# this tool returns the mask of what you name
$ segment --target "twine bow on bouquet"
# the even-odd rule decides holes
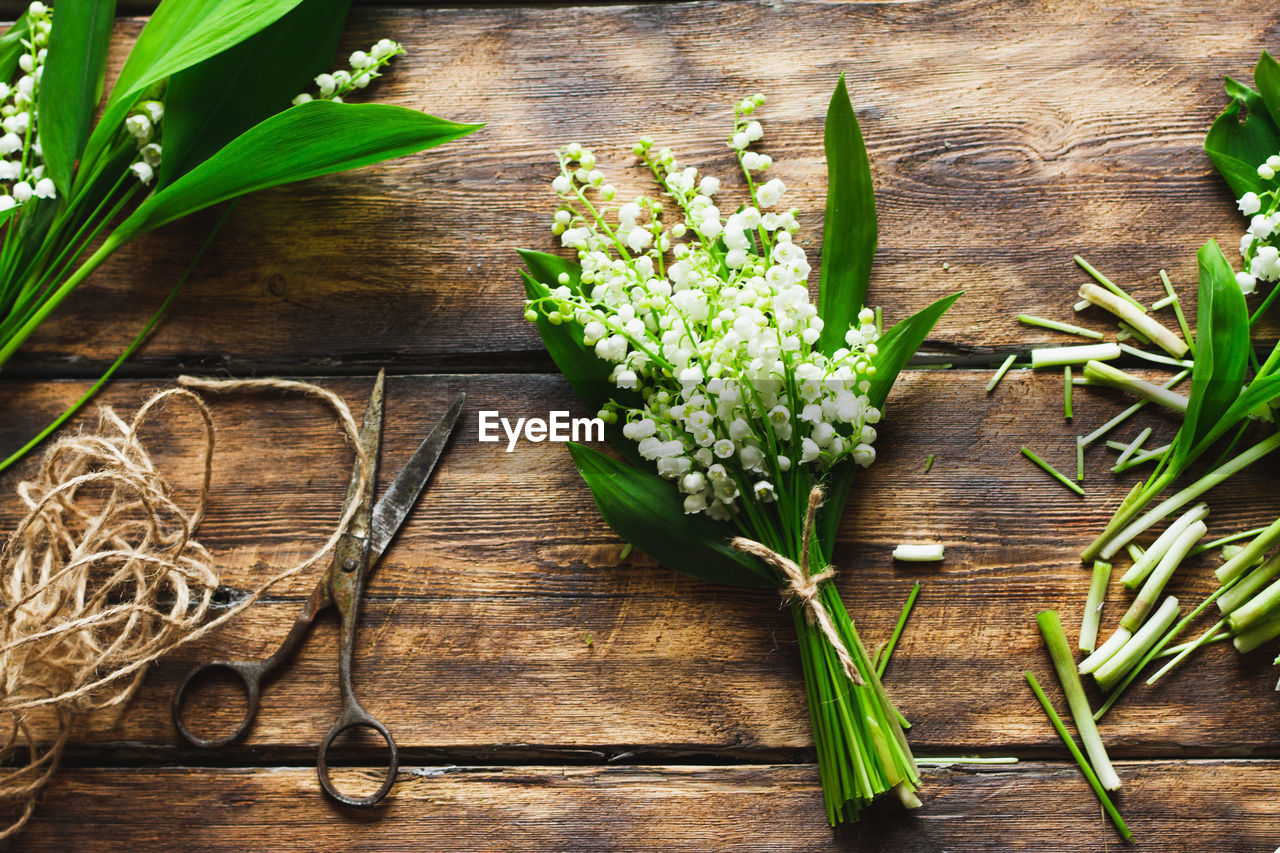
[[[723,201],[720,180],[678,163],[673,153],[643,138],[634,149],[660,186],[667,202],[642,196],[620,206],[593,153],[574,143],[558,151],[560,173],[551,184],[561,200],[552,229],[576,261],[525,250],[526,319],[535,323],[551,356],[586,404],[609,424],[608,437],[626,462],[571,443],[570,451],[605,520],[622,537],[673,569],[710,582],[778,589],[789,603],[798,635],[828,817],[832,824],[857,817],[862,806],[890,789],[912,806],[920,777],[904,734],[901,716],[888,697],[834,585],[830,558],[843,506],[857,470],[872,463],[882,407],[897,375],[958,294],[943,299],[886,331],[864,301],[878,233],[867,153],[842,78],[831,101],[825,129],[829,182],[818,305],[809,300],[807,255],[793,237],[799,228],[794,211],[779,207],[786,185],[762,177],[773,161],[750,148],[764,133],[754,116],[763,96],[738,102],[729,147],[735,152],[749,193],[744,205]]]

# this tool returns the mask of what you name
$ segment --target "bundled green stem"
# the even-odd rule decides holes
[[[828,818],[832,826],[843,820],[856,820],[862,808],[879,796],[893,790],[908,807],[918,806],[919,772],[903,730],[901,714],[890,699],[833,583],[821,583],[819,594],[853,659],[862,684],[855,684],[846,673],[833,646],[802,604],[794,603],[791,608],[800,646],[806,687]]]

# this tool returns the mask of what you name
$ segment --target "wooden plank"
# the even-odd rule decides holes
[[[573,8],[356,9],[343,51],[394,35],[411,50],[370,96],[458,119],[489,121],[482,134],[420,156],[257,195],[243,203],[168,320],[134,363],[146,372],[186,365],[311,369],[392,363],[410,370],[521,368],[543,358],[533,330],[521,322],[515,246],[550,249],[550,151],[572,139],[591,144],[624,190],[646,189],[628,153],[634,137],[649,131],[688,160],[727,176],[733,163],[722,141],[732,99],[757,90],[768,94],[765,143],[808,229],[806,245],[817,254],[823,206],[822,118],[834,79],[846,71],[869,147],[879,196],[881,239],[871,297],[894,319],[958,288],[971,293],[940,323],[934,338],[967,354],[1040,339],[1011,322],[1019,310],[1063,318],[1082,277],[1069,258],[1079,251],[1145,299],[1163,295],[1154,273],[1163,265],[1188,297],[1195,279],[1195,250],[1208,235],[1234,247],[1243,224],[1201,149],[1202,136],[1223,103],[1222,75],[1247,76],[1268,40],[1271,6],[1249,1],[1224,17],[1219,3],[1143,1],[1118,10],[1099,4],[929,2],[904,5],[805,2],[787,4],[719,2]],[[190,259],[213,218],[201,217],[140,241],[104,266],[6,370],[87,370],[114,356],[142,325]],[[141,22],[122,23],[117,60]]]
[[[561,446],[524,445],[514,452],[475,441],[475,410],[492,407],[510,417],[575,406],[564,382],[551,376],[392,377],[389,382],[383,471],[392,473],[460,388],[471,400],[457,439],[419,508],[373,580],[358,651],[357,678],[368,706],[391,726],[411,754],[460,757],[491,749],[509,757],[526,745],[547,749],[772,756],[811,745],[790,619],[772,595],[703,585],[680,577],[638,554],[619,562],[620,543],[602,522]],[[1103,474],[1104,450],[1091,453],[1087,501],[1075,497],[1016,454],[1025,442],[1065,469],[1073,463],[1072,436],[1107,420],[1122,404],[1112,392],[1081,392],[1071,428],[1061,423],[1061,376],[1014,370],[993,396],[984,396],[985,371],[922,372],[904,376],[889,406],[878,463],[867,470],[847,511],[837,553],[840,586],[868,643],[884,641],[913,579],[925,587],[889,674],[892,691],[912,721],[916,748],[1060,755],[1058,743],[1020,677],[1026,667],[1051,678],[1032,616],[1043,607],[1058,607],[1073,634],[1089,582],[1077,556],[1132,480]],[[326,412],[310,402],[230,396],[215,406],[222,446],[215,463],[214,501],[202,537],[217,555],[227,583],[243,589],[315,546],[336,518],[349,459]],[[1139,689],[1107,718],[1103,734],[1121,756],[1272,754],[1275,731],[1256,723],[1275,711],[1270,650],[1242,659],[1217,647],[1155,689]],[[168,703],[179,676],[198,660],[267,650],[282,635],[311,579],[298,579],[232,629],[159,665],[123,721],[101,721],[77,743],[124,757],[175,755]],[[325,625],[292,670],[265,695],[264,725],[235,756],[306,754],[335,713],[332,625]],[[1268,522],[1275,508],[1257,499],[1280,466],[1272,460],[1210,498],[1214,534]],[[79,382],[9,383],[3,389],[21,416],[0,424],[0,439],[9,447],[80,392]],[[944,541],[948,556],[941,567],[894,565],[888,556],[895,543],[920,539]],[[1171,587],[1190,602],[1209,592],[1211,558],[1202,558]],[[105,398],[127,409],[149,392],[151,384],[122,382]],[[325,380],[357,405],[370,386],[367,379]],[[177,481],[191,483],[194,462],[165,453]],[[12,498],[0,504],[0,523],[8,530],[17,519]],[[1151,413],[1158,440],[1174,431],[1171,419]],[[1106,631],[1122,610],[1114,602],[1103,616]],[[181,449],[179,429],[157,446]],[[927,453],[937,454],[932,472],[922,473]]]
[[[855,824],[833,832],[824,823],[815,767],[807,765],[461,768],[407,767],[386,803],[373,812],[357,812],[327,803],[310,768],[243,769],[115,768],[66,770],[53,783],[19,843],[26,852],[100,848],[103,837],[119,849],[205,851],[228,850],[386,850],[760,851],[842,850],[883,853],[891,851],[1072,851],[1122,848],[1076,768],[1049,763],[995,771],[925,770],[924,808],[908,813],[887,802]],[[1120,763],[1125,786],[1119,799],[1126,818],[1143,849],[1214,853],[1269,850],[1280,830],[1274,791],[1280,784],[1280,764],[1274,761]]]

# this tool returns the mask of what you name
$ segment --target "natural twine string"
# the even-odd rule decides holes
[[[96,432],[63,437],[47,451],[35,476],[17,487],[28,512],[0,551],[0,713],[9,717],[9,732],[0,743],[0,803],[17,814],[0,833],[0,840],[18,832],[31,817],[37,794],[50,780],[71,734],[88,713],[125,704],[137,690],[149,664],[178,646],[203,637],[243,611],[277,583],[309,569],[333,548],[356,509],[355,500],[344,506],[340,522],[323,546],[299,563],[276,573],[228,611],[205,623],[219,581],[210,552],[193,537],[208,503],[215,435],[210,409],[196,394],[179,387],[155,393],[126,424],[110,407],[101,406]],[[194,509],[182,508],[139,439],[139,428],[167,402],[189,402],[199,413],[204,430],[200,454],[202,477]],[[214,380],[183,376],[177,381],[185,387],[210,392],[280,390],[324,400],[336,412],[347,441],[355,449],[361,484],[366,480],[372,460],[360,450],[356,422],[342,398],[310,383],[276,379]]]
[[[833,648],[846,674],[854,684],[862,686],[865,682],[820,596],[819,584],[834,577],[836,571],[830,567],[814,576],[809,573],[809,558],[812,533],[817,511],[826,496],[822,486],[815,486],[810,493],[802,537],[802,544],[799,564],[759,542],[743,537],[735,537],[731,543],[733,548],[756,557],[782,572],[788,583],[781,592],[788,601],[800,601],[811,624],[816,624]]]

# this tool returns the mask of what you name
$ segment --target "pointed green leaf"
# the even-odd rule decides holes
[[[609,382],[610,366],[582,343],[582,327],[574,321],[567,320],[557,325],[550,322],[543,311],[538,311],[536,325],[545,347],[561,373],[573,388],[586,407],[593,412],[598,411],[609,399],[613,384]],[[522,271],[527,299],[534,300],[546,297],[549,289],[541,281]]]
[[[149,87],[241,42],[278,20],[299,4],[302,0],[162,0],[137,39],[115,84],[102,115],[86,146],[83,161],[91,167],[85,174],[91,174],[112,138],[118,134],[129,110]]]
[[[637,408],[643,403],[638,392],[616,388],[609,380],[611,366],[596,356],[593,350],[582,343],[583,330],[576,321],[566,320],[558,325],[550,324],[543,311],[539,311],[536,325],[545,347],[563,376],[568,380],[585,406],[592,412],[599,411],[611,399],[626,407]],[[559,256],[535,251],[517,249],[530,271],[521,273],[528,299],[544,298],[552,288],[559,287],[561,273],[569,276],[567,286],[577,291],[581,291],[580,266]],[[608,424],[605,430],[607,441],[635,466],[643,469],[651,464],[640,456],[635,442],[623,437],[620,424]]]
[[[312,87],[314,76],[331,67],[352,0],[307,0],[254,36],[170,77],[165,94],[164,148],[156,185],[160,189],[205,160],[235,137],[272,115],[289,107],[294,97]]]
[[[941,317],[963,293],[959,292],[939,300],[897,324],[881,336],[877,342],[878,352],[873,362],[876,368],[876,375],[867,394],[873,405],[882,409],[898,375],[914,355]],[[821,543],[827,556],[831,557],[846,498],[858,469],[856,465],[847,462],[830,471],[827,478],[827,499],[816,522]]]
[[[13,77],[17,69],[20,57],[26,50],[23,40],[29,38],[30,31],[29,22],[25,11],[15,21],[0,39],[0,80],[8,81]]]
[[[864,304],[878,237],[875,202],[868,157],[858,123],[850,101],[842,73],[832,97],[827,114],[824,140],[828,171],[828,189],[824,225],[819,294],[819,315],[824,323],[819,347],[828,355],[845,345],[845,336]]]
[[[1233,100],[1214,121],[1205,139],[1204,149],[1237,198],[1248,192],[1261,192],[1269,187],[1257,173],[1257,168],[1269,156],[1280,151],[1280,130],[1270,114],[1261,95],[1243,84],[1228,78],[1228,92],[1233,95]],[[1241,109],[1247,114],[1241,121]]]
[[[60,0],[53,6],[51,30],[38,93],[38,131],[46,170],[61,197],[67,197],[70,193],[74,168],[89,136],[93,115],[102,93],[106,59],[115,13],[115,0]]]
[[[958,292],[939,300],[906,319],[902,320],[882,335],[877,342],[878,354],[872,361],[876,368],[876,374],[868,391],[868,395],[873,405],[882,409],[898,375],[914,355],[942,316],[964,292]]]
[[[1264,50],[1255,68],[1254,81],[1261,99],[1265,106],[1269,116],[1274,124],[1280,127],[1280,65],[1268,52]],[[1274,149],[1271,153],[1277,153]]]
[[[459,124],[401,107],[381,104],[344,104],[318,100],[295,106],[256,125],[179,179],[147,198],[116,231],[125,240],[220,202],[258,190],[354,168],[413,153],[466,136],[480,126]]]
[[[565,259],[560,256],[531,250],[517,249],[518,253],[528,266],[530,275],[545,286],[548,290],[560,286],[560,274],[569,276],[568,286],[576,292],[581,293],[581,268],[579,264]]]
[[[1173,463],[1174,469],[1217,424],[1239,395],[1244,383],[1250,341],[1247,305],[1230,264],[1223,255],[1216,241],[1211,240],[1198,251],[1199,275],[1199,295],[1196,338],[1197,349],[1187,410],[1177,439]]]
[[[826,478],[826,499],[818,514],[815,523],[820,544],[828,560],[832,557],[839,526],[842,519],[845,504],[859,468],[850,461],[845,461],[829,472]]]
[[[689,576],[714,583],[745,587],[776,588],[779,584],[767,567],[754,558],[732,549],[727,543],[733,531],[726,524],[714,521],[704,514],[684,515],[681,498],[673,484],[656,475],[638,470],[583,445],[570,443],[569,448],[575,464],[590,488],[603,518],[616,533],[666,566]]]

